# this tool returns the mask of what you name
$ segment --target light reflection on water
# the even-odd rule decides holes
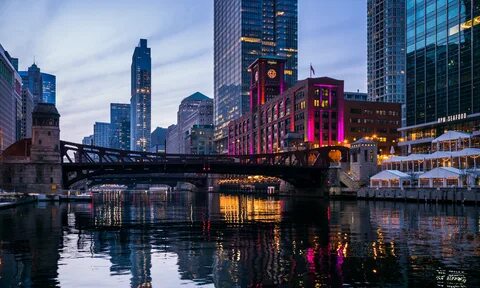
[[[320,199],[301,199],[180,192],[130,193],[110,192],[97,195],[93,204],[39,204],[0,211],[0,287],[176,287],[180,286],[243,287],[401,286],[480,287],[480,220],[478,207],[413,204],[385,202],[326,202]]]

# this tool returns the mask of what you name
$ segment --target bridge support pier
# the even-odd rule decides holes
[[[291,184],[283,180],[281,180],[279,190],[282,193],[294,194],[296,190],[296,188]]]

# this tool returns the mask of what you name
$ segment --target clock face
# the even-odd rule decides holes
[[[269,78],[273,79],[275,78],[277,74],[275,70],[273,69],[269,69],[271,70],[268,70],[267,74]]]

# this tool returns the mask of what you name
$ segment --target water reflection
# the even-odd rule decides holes
[[[54,286],[77,287],[171,287],[200,285],[222,287],[267,287],[276,286],[291,287],[352,286],[408,286],[471,287],[480,286],[480,219],[477,207],[448,206],[381,202],[326,202],[315,199],[274,198],[200,193],[132,193],[110,192],[97,195],[93,204],[42,204],[0,211],[0,287],[50,287]]]

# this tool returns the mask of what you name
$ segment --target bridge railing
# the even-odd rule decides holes
[[[339,150],[342,154],[342,162],[348,161],[348,148],[341,146],[333,146],[307,150],[289,151],[272,154],[238,155],[233,156],[227,155],[203,155],[173,154],[157,153],[137,151],[130,151],[86,145],[78,144],[70,142],[61,141],[62,163],[100,164],[105,163],[185,163],[193,164],[196,163],[227,163],[247,165],[271,165],[294,166],[301,166],[303,167],[314,166],[328,167],[331,161],[328,154],[331,150]]]

